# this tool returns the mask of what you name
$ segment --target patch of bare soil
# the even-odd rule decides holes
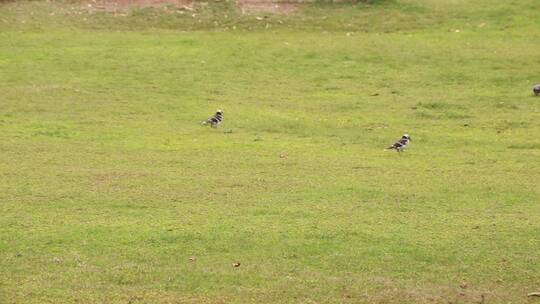
[[[126,10],[132,8],[159,7],[172,6],[183,9],[192,10],[195,1],[196,1],[204,5],[205,1],[189,0],[91,0],[85,3],[90,9],[113,11],[120,10]],[[265,12],[279,14],[288,14],[298,12],[303,2],[302,0],[277,1],[275,0],[236,0],[236,4],[243,13],[256,12]]]
[[[262,0],[237,0],[237,6],[241,9],[243,13],[248,12],[266,12],[278,14],[287,14],[294,13],[300,10],[302,1],[287,1],[289,2]]]
[[[91,0],[88,4],[88,8],[100,9],[109,10],[107,11],[126,10],[132,8],[158,7],[171,6],[192,10],[193,0]]]

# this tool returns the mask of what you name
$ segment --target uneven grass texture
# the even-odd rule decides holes
[[[540,82],[540,20],[536,0],[510,1],[381,1],[374,5],[309,5],[293,15],[243,15],[226,2],[208,3],[192,11],[149,9],[124,12],[94,12],[74,3],[2,2],[0,8],[0,303],[478,303],[537,303],[525,295],[540,288],[540,99],[532,96],[531,85]],[[382,150],[406,132],[414,139],[404,154]],[[224,109],[225,122],[215,130],[199,125],[218,108]]]

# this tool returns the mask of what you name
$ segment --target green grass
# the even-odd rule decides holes
[[[485,303],[533,303],[525,295],[540,288],[540,119],[540,98],[532,97],[531,86],[540,81],[540,23],[534,1],[395,0],[370,6],[312,4],[296,15],[269,15],[262,21],[254,18],[263,14],[242,15],[226,2],[210,3],[191,14],[148,9],[135,10],[118,17],[111,13],[91,13],[75,3],[3,2],[0,9],[0,303],[475,303],[485,296]],[[407,131],[414,141],[403,155],[382,150]],[[217,108],[224,108],[226,122],[217,129],[204,128],[199,124]]]

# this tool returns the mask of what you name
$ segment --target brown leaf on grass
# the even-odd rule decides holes
[[[540,292],[530,292],[532,293],[528,293],[527,296],[530,297],[540,297]]]
[[[239,267],[241,265],[240,262],[236,262],[231,265],[234,267]]]
[[[189,261],[192,261],[193,262],[197,260],[197,257],[195,256],[191,256],[190,258],[189,256]]]
[[[476,303],[483,304],[485,301],[486,295],[485,294],[481,294],[481,298],[480,301],[479,301]]]

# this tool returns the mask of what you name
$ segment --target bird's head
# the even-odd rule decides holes
[[[218,114],[222,115],[223,114],[223,110],[219,109],[216,111],[216,114]]]
[[[406,139],[412,141],[411,137],[407,134],[404,134],[402,137],[402,139]]]

